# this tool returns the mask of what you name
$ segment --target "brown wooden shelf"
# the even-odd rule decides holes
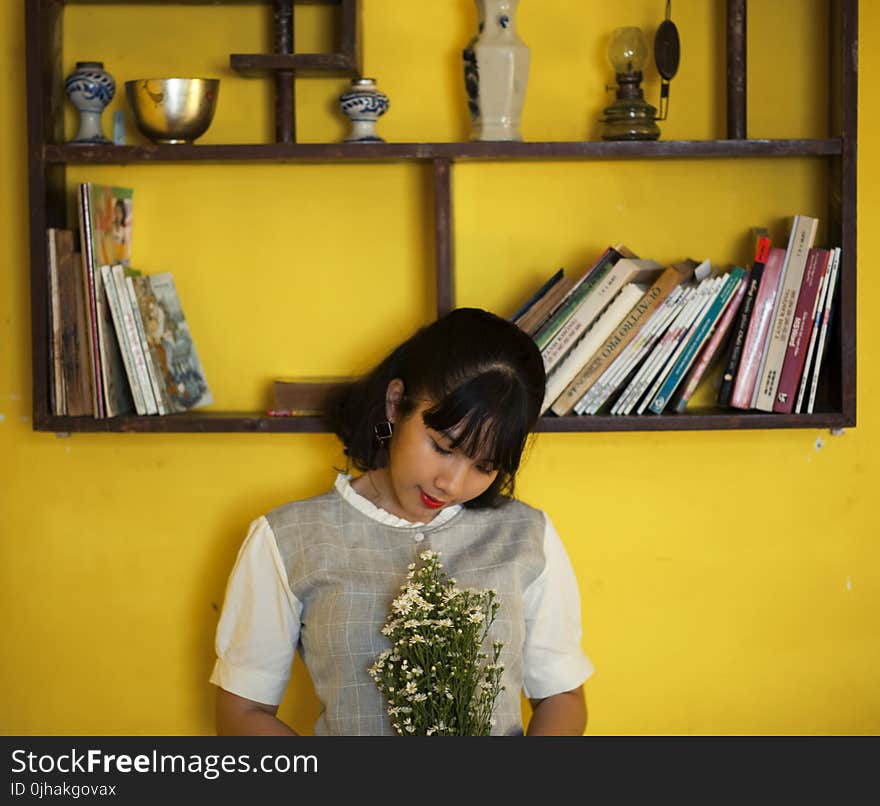
[[[829,411],[810,414],[785,415],[756,412],[732,412],[728,410],[706,409],[687,414],[626,416],[597,415],[593,416],[545,417],[540,420],[536,432],[587,432],[761,429],[797,428],[839,428],[855,426],[842,412]],[[328,433],[320,417],[271,417],[258,412],[212,412],[193,412],[164,416],[123,416],[101,419],[90,417],[64,417],[50,416],[34,424],[35,430],[62,433],[95,432],[134,433]]]
[[[63,61],[60,51],[64,5],[113,3],[223,6],[250,3],[269,5],[268,0],[28,0],[25,5],[28,142],[33,428],[42,432],[217,433],[326,433],[320,417],[274,418],[259,412],[202,411],[161,417],[132,416],[107,419],[57,417],[49,414],[49,332],[46,227],[72,228],[65,165],[114,165],[299,163],[303,164],[432,163],[436,299],[438,316],[455,307],[454,226],[452,182],[455,164],[471,161],[597,161],[768,158],[819,158],[826,177],[827,241],[842,247],[838,310],[831,329],[819,412],[811,415],[781,415],[712,408],[673,415],[544,417],[535,430],[543,432],[589,432],[846,428],[856,425],[857,204],[858,0],[830,0],[829,30],[828,132],[839,136],[814,139],[745,139],[745,19],[728,18],[728,33],[734,44],[728,55],[728,139],[642,142],[569,141],[553,142],[295,143],[292,71],[339,67],[339,55],[356,60],[359,52],[358,0],[292,0],[339,7],[340,35],[331,54],[294,54],[292,20],[287,19],[284,37],[275,42],[276,54],[233,54],[240,69],[276,73],[276,143],[263,144],[79,146],[63,145]],[[712,165],[706,164],[703,174],[711,176]]]
[[[826,139],[710,140],[636,142],[575,141],[567,142],[459,142],[437,143],[324,143],[202,145],[198,144],[98,146],[44,145],[42,151],[45,163],[96,164],[125,164],[135,162],[274,162],[343,162],[365,160],[377,161],[486,160],[506,160],[576,159],[595,160],[612,159],[778,157],[840,156],[843,149],[841,138]]]

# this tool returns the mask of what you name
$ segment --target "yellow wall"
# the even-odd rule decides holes
[[[551,513],[570,552],[582,589],[585,645],[598,670],[588,687],[591,734],[877,733],[880,728],[880,549],[873,506],[880,454],[878,322],[866,303],[880,291],[870,260],[871,235],[880,225],[877,93],[880,55],[861,48],[858,426],[839,436],[816,430],[692,433],[539,435],[521,474],[520,495]],[[0,259],[0,732],[8,734],[187,734],[212,732],[212,636],[229,569],[249,521],[272,506],[328,488],[341,452],[327,435],[53,435],[31,431],[30,345],[23,3],[9,2],[0,17],[1,117]],[[267,406],[269,380],[276,375],[358,372],[433,313],[430,170],[412,165],[306,166],[135,166],[68,169],[68,181],[117,182],[135,187],[134,263],[144,271],[173,271],[219,409]],[[576,272],[613,240],[664,262],[688,256],[743,262],[747,227],[763,223],[780,233],[782,218],[794,212],[824,214],[819,166],[809,160],[683,161],[648,163],[475,164],[455,167],[458,300],[507,314],[558,265]],[[267,48],[264,15],[256,8],[141,8],[83,5],[67,12],[65,71],[78,59],[103,59],[121,87],[112,108],[124,108],[122,81],[152,75],[215,75],[222,79],[217,116],[203,143],[246,142],[269,138],[268,83],[238,78],[228,70],[228,54]],[[402,0],[365,0],[365,70],[392,99],[378,131],[391,141],[461,140],[468,134],[458,57],[476,22],[470,0],[414,5]],[[533,58],[522,132],[529,140],[593,138],[610,72],[603,56],[608,31],[621,24],[655,27],[666,5],[658,0],[619,1],[523,0],[517,22]],[[824,136],[825,88],[811,54],[824,51],[823,25],[801,11],[825,7],[819,0],[752,0],[750,7],[750,133],[755,136]],[[683,0],[674,4],[684,49],[664,138],[723,137],[723,1]],[[347,129],[333,106],[344,79],[309,79],[298,83],[300,141],[339,141]],[[308,730],[317,708],[301,669],[281,709],[296,728]],[[325,9],[297,9],[301,50],[321,49],[330,38]],[[862,3],[861,35],[880,29],[880,5]],[[68,137],[76,118],[68,106]]]

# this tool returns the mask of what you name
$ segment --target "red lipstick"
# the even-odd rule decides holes
[[[433,509],[437,509],[443,506],[445,504],[443,502],[433,498],[420,489],[420,492],[423,504],[427,507]]]

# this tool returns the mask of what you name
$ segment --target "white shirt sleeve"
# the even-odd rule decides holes
[[[239,552],[228,582],[222,611],[217,628],[215,645],[217,657],[210,682],[232,693],[264,704],[277,705],[282,701],[289,678],[295,649],[299,639],[302,605],[290,591],[285,567],[279,553],[273,532],[265,516],[253,522]]]
[[[581,648],[582,635],[580,599],[576,577],[565,549],[549,517],[545,513],[544,555],[545,566],[542,572],[524,593],[524,607],[526,627],[526,637],[523,654],[523,687],[525,695],[530,698],[543,698],[576,688],[592,675],[594,667]]]

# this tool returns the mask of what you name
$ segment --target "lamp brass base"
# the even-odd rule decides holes
[[[609,106],[605,108],[602,128],[600,134],[603,140],[657,140],[660,135],[660,130],[655,121],[657,114],[657,108],[642,100],[635,98],[629,99],[619,99]]]

